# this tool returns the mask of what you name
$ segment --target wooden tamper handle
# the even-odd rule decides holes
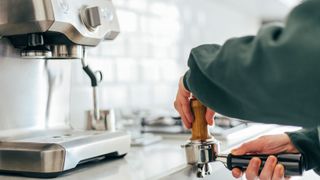
[[[194,120],[192,124],[192,136],[190,140],[195,140],[206,141],[206,140],[211,138],[210,134],[208,133],[208,129],[207,122],[205,118],[206,110],[206,108],[199,100],[195,99],[191,99],[190,103],[191,105],[191,109],[193,113],[194,117]]]

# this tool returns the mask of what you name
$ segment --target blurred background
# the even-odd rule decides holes
[[[175,97],[179,77],[183,75],[187,68],[187,60],[191,49],[202,44],[211,43],[221,44],[229,38],[233,37],[256,34],[262,24],[275,21],[284,21],[287,14],[300,0],[271,0],[265,1],[255,0],[142,0],[114,0],[120,22],[121,32],[115,41],[101,43],[98,47],[89,50],[88,61],[94,70],[102,70],[104,78],[100,86],[100,104],[103,109],[108,109],[112,108],[137,110],[150,109],[174,114],[173,102]],[[92,108],[92,100],[90,83],[88,78],[82,71],[80,62],[73,63],[71,99],[71,120],[75,122],[86,117],[84,112]]]

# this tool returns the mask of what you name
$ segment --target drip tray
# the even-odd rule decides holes
[[[118,131],[114,132],[97,131],[56,130],[58,131],[39,131],[0,140],[0,172],[20,174],[25,176],[40,177],[55,177],[66,171],[73,169],[79,164],[95,160],[105,159],[106,156],[121,157],[128,153],[130,146],[130,136],[123,132]]]

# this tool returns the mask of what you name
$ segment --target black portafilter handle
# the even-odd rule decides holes
[[[303,156],[300,154],[276,154],[273,156],[277,157],[277,162],[278,164],[282,164],[284,166],[285,172],[284,171],[285,176],[300,176],[302,175],[304,170],[305,170],[305,166]],[[270,155],[261,154],[247,155],[235,155],[229,154],[227,157],[226,165],[229,170],[231,170],[234,168],[238,168],[242,170],[246,170],[250,160],[254,157],[256,157],[260,158],[261,162],[259,173],[260,173],[267,159]]]

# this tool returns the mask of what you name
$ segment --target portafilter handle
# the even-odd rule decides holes
[[[260,173],[267,159],[270,155],[265,154],[243,155],[235,155],[230,154],[226,155],[218,155],[217,159],[215,160],[223,162],[228,169],[231,170],[234,168],[238,168],[242,170],[246,170],[250,161],[253,157],[257,157],[260,158],[261,162],[261,167],[260,165],[259,173]],[[277,163],[283,165],[285,170],[284,171],[284,175],[287,176],[301,176],[303,173],[305,169],[305,165],[303,157],[301,154],[276,154],[273,156],[277,157]]]

